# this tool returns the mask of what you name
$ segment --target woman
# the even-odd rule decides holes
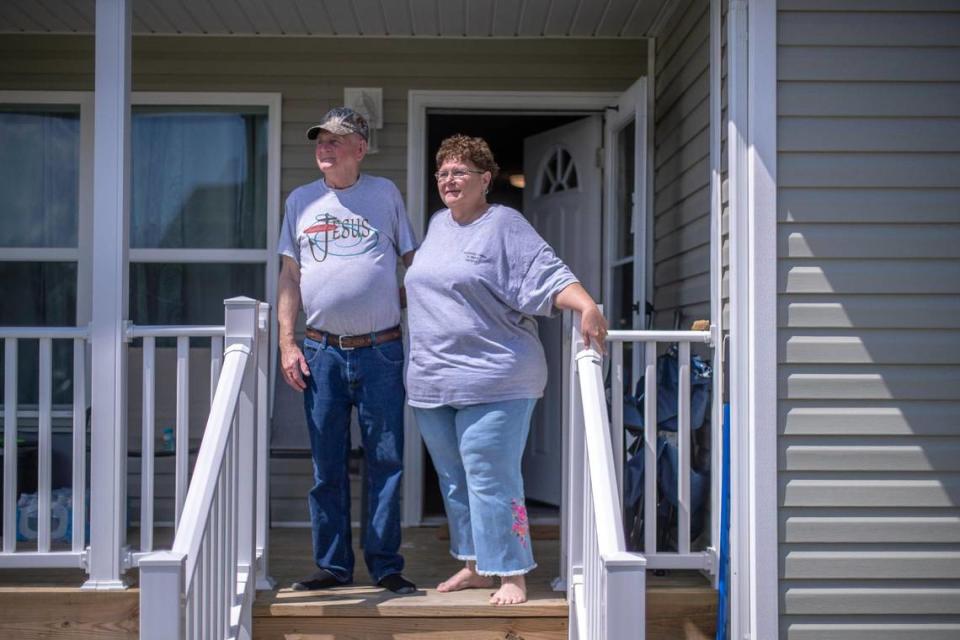
[[[607,324],[593,300],[554,252],[517,210],[487,203],[486,194],[499,169],[485,140],[457,135],[444,140],[437,153],[437,186],[446,208],[432,216],[426,238],[405,278],[410,336],[410,357],[407,376],[407,397],[436,468],[448,518],[452,556],[467,562],[464,568],[436,587],[439,592],[492,587],[498,575],[502,584],[489,600],[493,605],[516,604],[526,601],[525,574],[535,567],[523,491],[521,459],[535,401],[544,394],[547,370],[533,315],[551,315],[558,309],[575,309],[582,314],[582,333],[602,350]]]

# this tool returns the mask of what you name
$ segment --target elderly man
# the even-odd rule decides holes
[[[399,495],[402,471],[404,388],[397,257],[409,267],[417,244],[399,192],[390,180],[361,173],[360,166],[367,150],[368,126],[362,116],[347,108],[334,108],[306,132],[308,139],[316,141],[315,158],[323,177],[293,191],[287,199],[278,250],[282,257],[278,296],[279,342],[284,380],[303,395],[314,466],[314,485],[309,494],[316,572],[292,585],[295,590],[321,589],[353,582],[354,555],[352,550],[348,468],[351,410],[357,408],[366,463],[366,528],[361,534],[366,565],[375,584],[397,593],[411,593],[417,588],[401,575]],[[301,303],[308,321],[302,351],[294,339],[294,328]]]

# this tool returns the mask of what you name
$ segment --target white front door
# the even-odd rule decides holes
[[[598,161],[604,126],[600,115],[593,115],[527,138],[524,144],[524,174],[525,180],[523,213],[580,280],[590,294],[597,300],[601,300],[602,244],[601,172]],[[537,404],[523,461],[523,471],[526,497],[558,506],[561,500],[562,434],[562,334],[560,317],[539,319],[540,337],[544,347],[548,369],[548,381],[544,396]]]

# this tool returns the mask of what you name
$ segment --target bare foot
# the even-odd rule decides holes
[[[450,592],[474,588],[491,588],[494,584],[494,578],[487,576],[482,576],[476,573],[475,562],[468,561],[465,567],[449,578],[437,586],[437,592]]]
[[[520,604],[527,600],[525,581],[524,575],[516,576],[505,576],[501,578],[501,588],[490,597],[490,604],[497,605],[503,605]]]

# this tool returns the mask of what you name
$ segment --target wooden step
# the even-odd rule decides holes
[[[78,586],[68,587],[15,587],[5,586],[0,589],[0,639],[35,640],[136,640],[139,635],[139,594],[137,590],[108,592],[82,591]]]
[[[467,640],[565,640],[568,636],[566,619],[550,618],[465,618],[433,617],[429,618],[351,618],[255,619],[254,638],[260,640],[438,640],[444,639]]]
[[[259,594],[254,612],[255,638],[294,640],[404,640],[416,638],[454,638],[458,640],[557,640],[567,638],[568,606],[563,593],[555,592],[549,587],[559,561],[559,541],[555,535],[533,536],[535,557],[541,566],[528,575],[529,601],[519,606],[493,607],[487,602],[492,589],[438,593],[433,587],[463,565],[448,554],[448,536],[443,528],[405,529],[402,551],[406,560],[405,574],[422,588],[416,595],[398,596],[362,583],[366,578],[359,550],[355,585],[313,593],[295,592],[288,588],[293,581],[312,572],[309,531],[274,529],[271,541],[273,573],[280,587],[276,592]],[[705,578],[694,572],[675,572],[663,577],[648,573],[647,611],[648,615],[647,636],[648,640],[706,640],[714,635],[717,597]]]

